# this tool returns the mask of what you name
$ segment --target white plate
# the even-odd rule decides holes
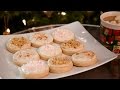
[[[117,58],[117,55],[112,52],[99,43],[88,31],[84,28],[80,22],[77,21],[63,26],[60,26],[63,27],[68,28],[73,31],[78,39],[82,40],[85,45],[86,50],[91,50],[95,52],[97,56],[98,60],[99,61],[95,64],[91,66],[87,67],[72,67],[74,68],[70,71],[62,74],[55,74],[51,73],[47,76],[44,78],[42,79],[55,79],[65,77],[72,75],[73,75],[87,71],[102,65],[113,60],[113,59]],[[23,77],[20,77],[19,72],[16,66],[11,62],[12,58],[12,54],[6,50],[5,44],[6,46],[6,41],[13,36],[15,35],[5,35],[7,36],[0,35],[0,53],[1,51],[0,56],[0,76],[4,79],[19,79]],[[50,33],[54,31],[54,29],[51,29],[47,30],[43,31],[43,32],[47,32]],[[28,36],[32,33],[28,33],[26,34],[19,34],[22,35]],[[56,27],[59,28],[60,28],[60,27]]]

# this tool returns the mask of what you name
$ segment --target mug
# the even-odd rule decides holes
[[[118,11],[108,11],[110,12],[105,12],[101,14],[100,18],[101,22],[100,25],[101,23],[100,27],[101,25],[100,32],[100,40],[103,45],[107,48],[113,52],[117,54],[120,54],[120,12]]]
[[[119,62],[120,56],[120,12],[118,11],[107,11],[109,12],[105,12],[101,14],[100,19],[101,20],[100,27],[101,25],[100,32],[100,40],[103,45],[110,50],[118,55],[117,59],[115,59],[112,61],[111,61],[109,65],[111,66],[109,67],[112,74],[113,76],[114,74],[115,78],[120,78],[120,73],[119,68],[120,70],[120,60]]]

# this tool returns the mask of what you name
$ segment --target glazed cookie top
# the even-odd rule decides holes
[[[62,53],[62,51],[59,45],[57,44],[47,44],[42,46],[38,49],[38,53],[39,52],[45,55],[50,56],[54,56],[60,53]]]
[[[13,62],[18,62],[16,63],[20,66],[27,63],[28,62],[33,60],[37,60],[40,59],[39,55],[36,50],[32,49],[23,49],[25,50],[21,50],[17,51],[14,55],[13,53]]]
[[[43,61],[41,60],[38,60],[34,61],[30,61],[29,63],[25,64],[22,66],[21,65],[21,70],[25,73],[27,74],[32,73],[41,72],[45,70],[45,69],[49,69],[48,68],[47,64]]]
[[[62,42],[67,41],[73,39],[74,39],[74,33],[68,29],[66,28],[60,28],[56,30],[52,33],[54,39],[55,38],[57,40],[58,40]]]
[[[76,58],[76,60],[80,60],[78,59],[85,61],[83,60],[88,60],[92,59],[95,55],[95,53],[91,51],[82,51],[84,52],[74,54],[72,57]]]
[[[32,60],[36,59],[32,56],[39,56],[36,50],[32,49],[24,49],[26,50],[22,50],[18,51],[14,54],[13,55],[14,58],[19,59],[34,59]]]

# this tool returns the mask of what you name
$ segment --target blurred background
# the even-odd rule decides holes
[[[100,18],[100,11],[0,11],[0,35],[11,34],[28,28],[40,26],[55,24],[65,24],[70,23],[75,21],[79,21],[83,24],[90,24],[99,25],[100,23],[99,16]]]

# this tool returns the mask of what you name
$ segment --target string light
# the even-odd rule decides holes
[[[35,20],[33,17],[32,21],[34,22]]]
[[[58,12],[58,15],[60,15],[60,12]]]
[[[8,27],[6,31],[6,32],[10,33],[10,29]]]
[[[3,35],[9,35],[10,33],[10,29],[8,27],[3,33]]]
[[[49,19],[54,11],[43,11],[45,15],[46,15]]]
[[[24,18],[22,21],[25,26],[26,26],[26,20]]]
[[[66,15],[66,12],[61,12],[61,16],[62,14],[63,16]]]
[[[47,13],[47,11],[42,11],[45,13]]]

